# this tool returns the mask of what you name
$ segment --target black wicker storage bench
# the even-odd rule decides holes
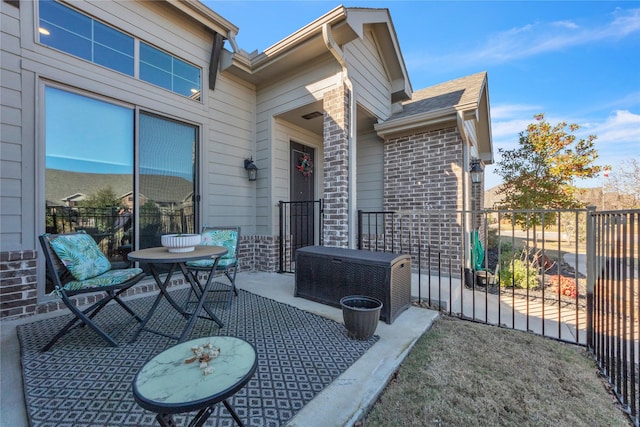
[[[376,298],[384,302],[379,318],[390,325],[396,317],[411,305],[411,260],[409,255],[319,246],[310,246],[296,250],[296,273],[295,296],[304,298],[340,308],[340,298],[349,295],[363,295]]]

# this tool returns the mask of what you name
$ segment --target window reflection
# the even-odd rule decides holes
[[[149,82],[185,96],[191,97],[192,99],[199,99],[201,71],[200,69],[143,42],[140,42],[140,79]],[[197,92],[198,94],[197,98],[192,95]]]
[[[40,42],[44,44],[98,64],[132,76],[134,72],[134,38],[61,4],[50,0],[40,0],[39,5],[40,20],[39,25]]]
[[[83,14],[60,3],[50,0],[39,0],[39,38],[41,43],[133,77],[136,59],[134,51],[135,39],[125,33]],[[200,101],[201,83],[201,69],[142,41],[140,42],[139,73],[140,79],[192,99]]]
[[[148,114],[140,114],[140,193],[145,202],[141,207],[140,218],[140,248],[160,246],[160,234],[173,233],[195,233],[195,212],[193,199],[195,179],[195,154],[197,138],[197,127]]]
[[[133,225],[133,219],[124,227],[117,227],[120,213],[124,210],[131,212],[133,205],[128,198],[133,192],[133,134],[134,113],[133,109],[113,104],[51,87],[45,87],[45,162],[46,232],[61,233],[83,230],[92,236],[112,262],[124,262],[123,252],[131,249]]]

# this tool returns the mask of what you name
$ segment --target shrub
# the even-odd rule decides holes
[[[501,257],[499,274],[501,287],[508,287],[513,286],[516,288],[535,288],[538,284],[537,276],[538,278],[537,270],[521,259],[510,259],[506,257]]]
[[[566,296],[573,298],[577,297],[577,291],[576,280],[570,277],[560,276],[559,277],[554,275],[550,277],[550,282],[552,285],[559,286],[560,294]]]

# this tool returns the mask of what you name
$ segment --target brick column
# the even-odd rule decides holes
[[[348,206],[348,163],[349,158],[348,145],[348,130],[350,93],[344,84],[324,94],[324,201],[324,242],[325,246],[342,247],[348,247],[348,223],[349,219]]]

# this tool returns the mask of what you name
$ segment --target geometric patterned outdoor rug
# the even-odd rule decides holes
[[[133,344],[127,342],[137,324],[117,304],[111,303],[98,316],[98,323],[116,339],[120,347],[111,347],[89,328],[76,328],[60,340],[46,354],[38,351],[71,317],[65,316],[38,321],[18,327],[26,404],[31,427],[65,426],[156,426],[155,414],[138,406],[133,398],[131,383],[135,375],[147,360],[176,343],[176,340],[143,331]],[[199,319],[189,339],[207,336],[224,335],[242,338],[255,346],[259,366],[250,382],[229,400],[246,426],[282,426],[316,395],[363,355],[378,340],[376,335],[366,342],[348,338],[343,324],[240,289],[230,309],[219,306],[214,307],[214,312],[225,324],[221,330],[213,321]],[[166,332],[181,331],[185,324],[184,319],[163,299],[149,326]],[[231,426],[236,424],[222,404],[218,404],[205,426]],[[153,302],[154,295],[129,302],[138,315],[145,315]],[[194,417],[193,413],[174,415],[178,426],[185,425]],[[187,290],[181,289],[171,293],[177,301],[185,301]]]

